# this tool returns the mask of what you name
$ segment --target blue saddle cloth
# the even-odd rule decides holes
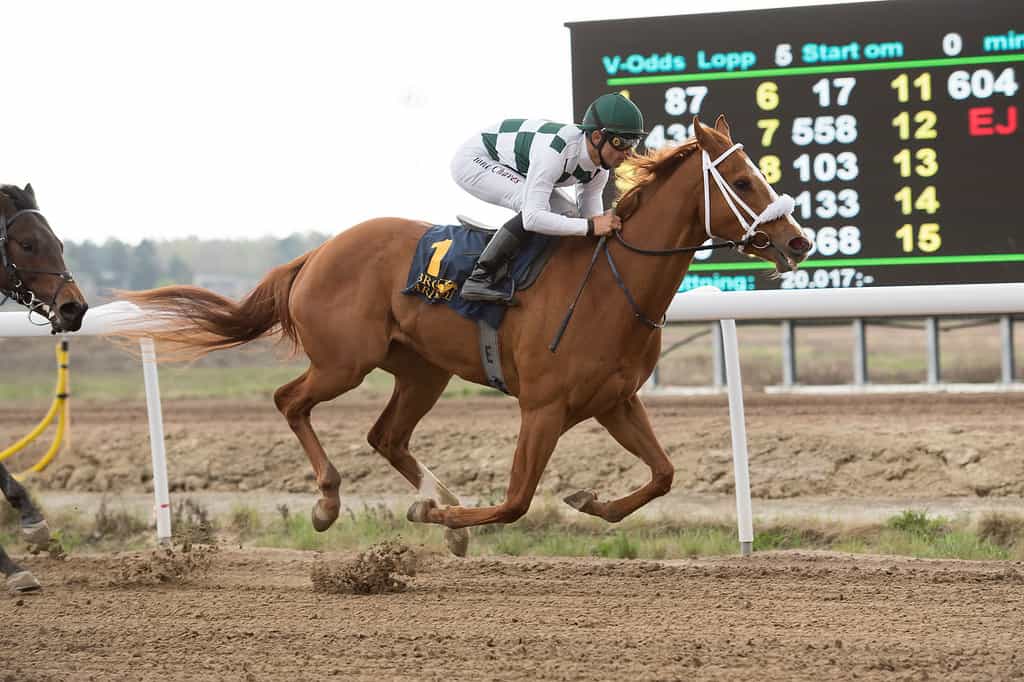
[[[464,300],[459,293],[462,284],[472,271],[477,258],[490,238],[490,234],[456,225],[435,225],[427,230],[417,245],[411,264],[406,287],[401,293],[421,296],[430,304],[445,303],[459,314],[474,321],[483,320],[493,328],[498,328],[507,310],[507,305]],[[495,287],[511,296],[515,282],[524,278],[531,262],[545,249],[552,237],[539,234],[532,234],[511,265],[510,274]]]

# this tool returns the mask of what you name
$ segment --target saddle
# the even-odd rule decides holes
[[[466,301],[458,294],[462,284],[472,271],[477,258],[497,229],[477,220],[459,214],[459,225],[435,225],[429,228],[421,238],[414,253],[404,294],[419,295],[429,303],[446,303],[462,316],[475,321],[484,321],[496,331],[509,307],[498,303]],[[510,296],[515,292],[525,290],[534,284],[560,241],[554,236],[532,233],[517,255],[507,267],[509,273],[498,283]]]

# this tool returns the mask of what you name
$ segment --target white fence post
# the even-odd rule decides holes
[[[753,545],[752,507],[749,477],[748,452],[739,358],[736,325],[734,320],[721,320],[728,390],[732,441],[737,519],[741,553],[745,557],[751,554]]]
[[[172,533],[165,444],[159,386],[154,343],[149,337],[140,340],[142,356],[151,449],[157,535],[157,541],[162,544],[170,541]]]

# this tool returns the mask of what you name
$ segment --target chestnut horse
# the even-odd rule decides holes
[[[656,320],[668,309],[693,256],[680,247],[697,247],[711,235],[746,245],[746,250],[788,272],[805,257],[811,246],[792,217],[792,199],[777,196],[732,138],[723,116],[712,130],[694,119],[696,137],[684,145],[636,159],[640,182],[619,201],[623,240],[606,243],[622,281],[608,264],[599,261],[556,353],[547,348],[592,261],[593,240],[565,238],[534,287],[519,294],[520,305],[509,310],[500,330],[501,361],[509,392],[519,399],[521,424],[505,500],[496,506],[466,507],[409,452],[409,440],[416,425],[437,401],[453,374],[478,384],[487,384],[477,345],[477,324],[444,307],[402,293],[413,253],[428,224],[395,218],[377,218],[352,227],[311,252],[271,271],[244,300],[238,303],[197,287],[176,286],[131,293],[125,296],[160,321],[152,335],[167,348],[199,354],[244,343],[277,331],[303,350],[311,362],[307,372],[276,390],[275,402],[309,457],[321,495],[313,509],[313,526],[325,531],[340,514],[339,474],[327,457],[309,421],[312,408],[358,386],[371,369],[382,368],[395,376],[392,398],[368,435],[368,442],[416,488],[420,496],[407,513],[410,520],[447,525],[446,539],[453,552],[464,555],[469,539],[464,527],[517,521],[528,509],[539,481],[560,436],[583,419],[596,418],[624,448],[650,466],[651,481],[622,498],[601,502],[592,491],[578,491],[565,500],[578,510],[615,523],[670,489],[674,468],[655,435],[637,392],[655,368],[662,338]],[[670,250],[662,259],[652,259],[641,250]],[[736,208],[739,203],[754,221],[749,225]],[[629,251],[622,243],[626,237],[638,246]]]
[[[40,212],[31,185],[21,188],[10,185],[0,185],[0,295],[3,301],[10,299],[28,308],[30,317],[36,315],[44,319],[54,333],[79,330],[88,305],[63,261],[63,245]],[[50,536],[46,521],[21,484],[12,477],[4,465],[0,462],[0,491],[19,512],[22,535],[33,549],[46,549]],[[6,578],[8,591],[20,593],[38,590],[40,586],[36,578],[12,561],[0,546],[0,571]]]

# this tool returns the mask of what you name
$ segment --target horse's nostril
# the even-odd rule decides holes
[[[61,317],[67,320],[76,320],[81,318],[89,306],[72,301],[63,304],[59,307],[58,311]]]
[[[795,237],[789,241],[788,245],[791,250],[796,253],[804,253],[809,252],[812,246],[809,240],[803,237]]]

